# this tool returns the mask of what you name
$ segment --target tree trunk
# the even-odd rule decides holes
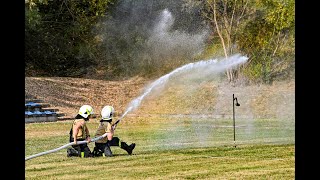
[[[217,22],[216,15],[216,1],[214,0],[213,4],[213,8],[211,5],[212,4],[208,2],[208,5],[209,3],[212,9],[213,9],[214,21],[218,35],[221,41],[223,47],[224,53],[226,60],[228,57],[228,55],[227,50],[225,45],[225,41],[220,30],[219,26]],[[233,81],[231,70],[227,70],[227,77],[229,82]]]

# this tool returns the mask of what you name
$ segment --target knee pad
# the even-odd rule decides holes
[[[104,155],[108,157],[114,156],[112,154],[112,152],[109,145],[106,145],[104,149]]]

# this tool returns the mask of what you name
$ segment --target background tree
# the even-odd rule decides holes
[[[245,24],[250,20],[251,16],[254,12],[251,1],[247,0],[235,0],[231,1],[225,0],[207,0],[203,2],[203,6],[202,15],[207,18],[208,21],[218,36],[223,49],[224,55],[227,59],[229,55],[238,52],[238,49],[236,49],[236,45],[237,35],[240,30],[241,32],[241,27]],[[238,72],[234,70],[230,69],[226,71],[229,82],[233,82],[237,73]],[[213,38],[216,40],[218,38]]]
[[[295,41],[294,37],[295,33],[295,11],[294,13],[295,5],[294,0],[260,0],[256,1],[257,11],[254,17],[243,29],[237,41],[240,49],[251,57],[247,67],[244,72],[251,80],[270,83],[274,80],[282,78],[287,78],[293,75],[294,69],[295,51],[294,53],[295,45]]]
[[[240,69],[249,80],[257,82],[270,82],[281,77],[286,78],[292,76],[294,71],[294,17],[294,7],[295,5],[294,0],[260,0],[256,1],[242,0],[185,0],[185,7],[197,6],[200,7],[202,16],[206,18],[206,22],[211,26],[213,34],[210,41],[213,45],[208,44],[209,48],[211,46],[221,47],[223,50],[223,54],[226,58],[231,54],[238,52],[249,56],[249,62],[235,70],[228,70],[227,75],[229,82],[233,82],[239,76]]]
[[[96,53],[94,37],[91,30],[100,16],[101,17],[105,15],[106,9],[112,2],[112,0],[81,0],[77,1],[67,0],[30,0],[25,3],[26,7],[25,46],[25,55],[26,71],[27,75],[69,76],[76,76],[89,73],[93,70],[96,63]]]
[[[278,79],[292,78],[294,74],[295,24],[294,0],[260,0],[256,1],[244,0],[177,0],[172,2],[164,0],[128,0],[124,1],[116,0],[30,0],[25,2],[25,58],[26,76],[58,76],[85,77],[109,79],[118,77],[123,78],[139,75],[150,77],[155,77],[168,72],[184,64],[202,59],[201,57],[223,56],[227,58],[233,53],[239,53],[249,56],[249,61],[235,70],[228,70],[226,74],[229,82],[233,82],[241,76],[253,82],[271,82]],[[172,16],[164,36],[158,36],[157,26],[161,20],[161,14],[167,10],[167,16]],[[204,46],[208,50],[200,54]],[[209,38],[205,32],[210,32]]]

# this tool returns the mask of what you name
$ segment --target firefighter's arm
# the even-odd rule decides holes
[[[112,125],[110,123],[109,125],[106,130],[106,131],[108,134],[107,133],[108,140],[112,140],[114,133],[114,129]]]

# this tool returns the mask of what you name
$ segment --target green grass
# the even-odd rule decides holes
[[[228,119],[192,118],[188,117],[150,116],[151,117],[124,118],[117,128],[116,134],[120,139],[129,143],[135,142],[137,144],[131,156],[127,155],[125,151],[117,147],[111,147],[115,157],[107,158],[102,157],[94,158],[66,158],[66,149],[27,160],[25,164],[25,179],[135,179],[295,179],[295,161],[294,120],[260,119],[251,120],[243,119],[237,119],[236,130],[236,148],[234,145],[232,120]],[[25,141],[25,151],[26,157],[42,152],[57,148],[68,143],[68,135],[71,121],[26,124]],[[92,135],[97,124],[94,119],[87,123]],[[93,142],[88,145],[93,150]]]

